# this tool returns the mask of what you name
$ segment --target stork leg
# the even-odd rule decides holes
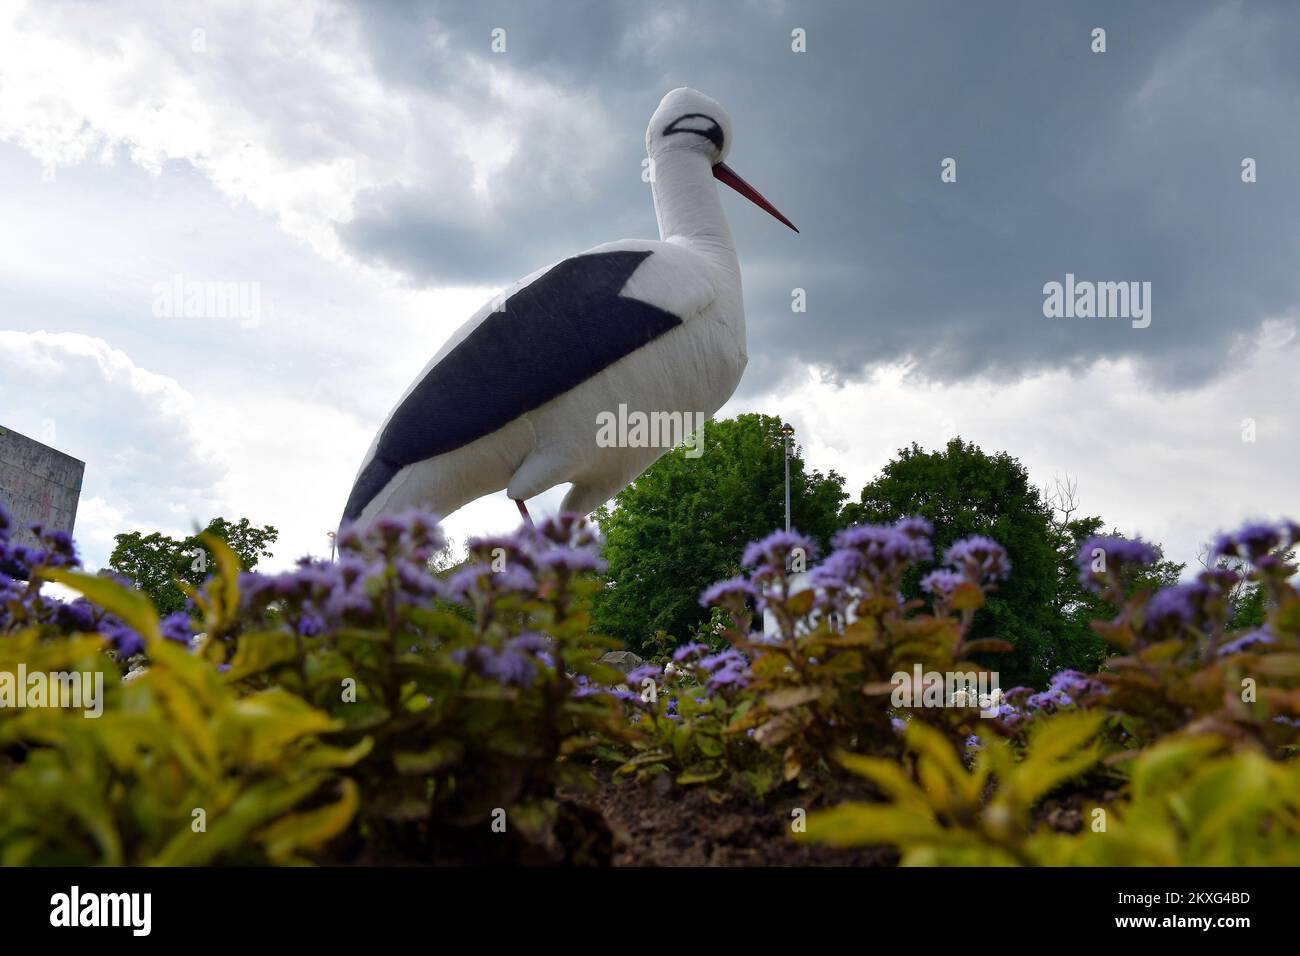
[[[516,499],[516,503],[519,511],[525,523],[531,528],[535,527],[525,503],[522,499]]]

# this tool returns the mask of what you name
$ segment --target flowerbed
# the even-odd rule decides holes
[[[1118,650],[1098,674],[1058,673],[1046,689],[1014,688],[993,697],[923,688],[900,704],[898,674],[988,675],[1007,643],[969,638],[985,596],[1013,571],[998,543],[979,537],[956,543],[924,582],[928,603],[899,597],[902,575],[933,557],[924,520],[844,529],[823,561],[798,533],[775,533],[745,550],[746,575],[711,586],[701,598],[727,620],[722,651],[691,643],[675,649],[670,666],[648,665],[626,676],[599,661],[615,644],[593,633],[588,608],[603,571],[596,534],[583,520],[566,515],[512,535],[472,540],[467,563],[450,575],[433,574],[429,559],[444,543],[435,519],[418,513],[382,519],[367,533],[342,532],[338,562],[306,561],[283,575],[244,574],[222,541],[207,539],[216,572],[201,588],[188,588],[189,611],[162,617],[129,582],[83,573],[67,536],[44,533],[37,549],[13,545],[0,511],[0,563],[27,569],[30,581],[0,577],[0,672],[102,674],[102,717],[59,706],[0,708],[0,864],[669,862],[684,833],[704,833],[717,849],[676,862],[983,864],[1287,864],[1300,860],[1300,600],[1286,555],[1300,539],[1297,525],[1253,526],[1218,540],[1215,552],[1239,564],[1157,592],[1127,595],[1126,580],[1155,554],[1141,542],[1101,537],[1084,545],[1079,572],[1120,611],[1094,627]],[[1245,634],[1228,632],[1228,595],[1243,574],[1268,591],[1268,624]],[[41,594],[42,582],[61,582],[84,596],[67,604]],[[787,567],[809,561],[812,587],[795,591]],[[779,624],[770,637],[750,630],[765,609]]]

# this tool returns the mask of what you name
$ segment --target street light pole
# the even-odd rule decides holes
[[[785,529],[787,533],[791,530],[790,481],[789,465],[790,449],[790,440],[794,431],[791,425],[786,423],[782,425],[781,432],[783,438],[784,454],[784,491],[785,513]]]

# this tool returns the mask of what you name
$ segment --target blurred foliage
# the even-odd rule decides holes
[[[1038,723],[1020,759],[1009,742],[995,738],[977,754],[968,771],[947,741],[920,723],[909,728],[906,741],[913,760],[911,768],[888,759],[843,755],[845,767],[870,782],[885,798],[881,803],[850,803],[810,815],[802,839],[839,846],[894,844],[903,853],[903,866],[1080,865],[1107,866],[1291,866],[1300,861],[1300,764],[1274,762],[1254,751],[1232,752],[1214,735],[1169,739],[1141,753],[1130,763],[1127,796],[1113,806],[1085,805],[1082,828],[1076,834],[1055,832],[1030,812],[1044,796],[1093,767],[1102,753],[1094,737],[1104,720],[1102,713],[1077,712],[1052,716]]]
[[[1296,758],[1300,724],[1300,594],[1295,585],[1294,545],[1300,538],[1300,525],[1287,522],[1247,527],[1216,542],[1214,553],[1236,559],[1231,567],[1213,561],[1195,580],[1155,590],[1132,588],[1136,566],[1158,567],[1158,548],[1116,538],[1089,538],[1077,559],[1082,583],[1119,610],[1112,619],[1092,622],[1096,632],[1119,650],[1096,675],[1058,674],[1034,711],[1008,706],[970,742],[975,751],[970,769],[951,740],[916,720],[906,729],[907,758],[902,762],[840,751],[841,765],[870,782],[883,799],[879,803],[854,802],[809,817],[805,839],[841,846],[895,844],[909,865],[1293,865],[1300,857],[1300,765]],[[1031,813],[1042,799],[1067,784],[1088,794],[1119,787],[1109,805],[1090,804],[1078,834],[1055,832]],[[1244,588],[1264,594],[1265,620],[1258,629],[1232,629],[1232,598]],[[1089,782],[1087,774],[1105,774],[1105,786]]]
[[[596,660],[618,644],[590,633],[590,597],[599,585],[592,575],[591,535],[582,522],[557,519],[505,539],[470,539],[469,558],[450,578],[436,579],[426,568],[441,546],[435,524],[414,516],[404,524],[386,521],[368,535],[342,534],[338,565],[305,565],[294,575],[259,583],[264,600],[197,600],[210,632],[231,635],[229,681],[241,688],[283,687],[336,718],[335,739],[350,747],[370,738],[374,744],[350,772],[363,797],[360,819],[368,853],[426,859],[441,852],[478,860],[519,854],[541,861],[564,855],[553,834],[562,822],[556,787],[589,788],[588,766],[577,758],[624,733],[622,713],[609,695],[582,695],[583,683],[616,680],[620,673]],[[346,592],[348,611],[327,627],[318,627],[324,604]],[[504,822],[506,840],[491,826]]]
[[[102,680],[102,716],[86,717],[82,710],[52,707],[0,709],[0,863],[4,865],[164,865],[292,863],[305,861],[349,825],[359,803],[356,785],[338,772],[363,757],[371,743],[363,738],[347,749],[322,742],[340,723],[279,687],[242,696],[207,662],[159,636],[156,612],[138,596],[107,580],[65,571],[47,571],[47,577],[81,590],[133,625],[144,636],[151,663],[148,671],[124,682],[121,668],[102,652],[103,640],[89,635],[43,639],[32,629],[0,639],[0,672],[77,672]]]

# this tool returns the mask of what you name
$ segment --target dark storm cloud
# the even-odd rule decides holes
[[[954,3],[660,4],[450,4],[401,8],[367,25],[377,70],[393,85],[474,91],[478,83],[428,52],[429,31],[445,38],[445,50],[485,49],[492,27],[507,28],[509,69],[595,98],[617,128],[611,156],[585,196],[571,196],[526,155],[516,156],[492,182],[499,199],[486,215],[447,202],[445,189],[421,183],[369,192],[339,234],[357,256],[397,267],[416,283],[502,283],[594,243],[655,230],[648,192],[636,177],[645,120],[667,88],[697,86],[726,104],[738,130],[730,162],[801,227],[797,238],[736,197],[724,198],[745,271],[751,361],[746,390],[767,387],[792,362],[813,363],[835,377],[855,377],[876,362],[915,358],[919,375],[951,381],[980,373],[1005,378],[1048,366],[1081,366],[1100,358],[1139,356],[1160,386],[1197,385],[1222,369],[1235,338],[1294,308],[1299,298],[1300,62],[1300,13],[1285,3]],[[1136,330],[1124,319],[1050,319],[1043,317],[1043,285],[1070,273],[1082,280],[1151,282],[1152,326]],[[1247,155],[1259,161],[1259,183],[1242,184],[1239,165]],[[1090,52],[1090,30],[1106,28],[1107,53]],[[808,314],[791,314],[791,289],[807,292]],[[807,53],[790,52],[790,30],[807,30]],[[939,182],[944,157],[957,160],[957,183]]]

